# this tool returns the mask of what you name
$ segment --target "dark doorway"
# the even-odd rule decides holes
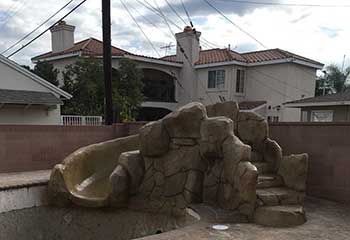
[[[143,93],[145,97],[145,101],[162,102],[175,102],[175,90],[174,77],[164,72],[158,70],[150,69],[143,69],[143,82],[144,84]]]

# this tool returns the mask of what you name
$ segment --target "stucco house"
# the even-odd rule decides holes
[[[245,111],[252,111],[257,112],[272,121],[300,121],[300,109],[285,108],[282,103],[306,97],[314,97],[315,89],[316,71],[324,67],[322,63],[279,49],[271,49],[262,51],[239,53],[229,49],[216,49],[202,50],[200,43],[201,33],[187,26],[184,31],[176,34],[177,46],[176,55],[157,58],[137,55],[116,47],[112,48],[112,66],[118,69],[118,61],[122,58],[128,58],[137,61],[144,74],[144,94],[147,100],[143,103],[142,115],[144,120],[151,120],[162,116],[191,101],[199,101],[206,105],[224,101],[236,101],[245,107]],[[53,64],[58,70],[63,71],[66,65],[73,63],[80,57],[93,57],[100,58],[102,54],[102,42],[92,37],[79,42],[74,42],[74,26],[62,22],[51,28],[52,40],[52,51],[32,58],[32,62],[47,61]]]
[[[12,61],[1,55],[0,56],[0,124],[21,124],[44,125],[59,125],[61,122],[61,117],[60,108],[63,103],[63,100],[67,100],[71,98],[71,95],[53,85]]]
[[[288,108],[294,108],[301,109],[301,114],[300,121],[305,122],[346,122],[350,121],[350,91],[343,92],[327,95],[308,98],[287,102],[283,105]]]

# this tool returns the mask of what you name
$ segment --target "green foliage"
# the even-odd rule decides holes
[[[64,86],[62,89],[72,94],[73,98],[65,103],[62,110],[63,114],[86,115],[104,115],[104,89],[103,68],[102,61],[95,59],[81,59],[74,64],[66,66],[65,72],[63,73],[64,81]],[[142,89],[143,85],[141,79],[142,77],[141,70],[137,69],[136,63],[130,60],[124,59],[119,61],[119,70],[112,69],[112,84],[113,102],[120,112],[122,120],[129,121],[134,120],[137,114],[139,106],[143,100]]]
[[[58,77],[59,71],[53,67],[53,65],[47,62],[38,62],[34,67],[33,72],[37,75],[49,82],[56,86],[60,85],[59,84]]]
[[[344,70],[343,70],[338,66],[334,64],[332,64],[328,66],[327,65],[326,70],[324,76],[319,77],[316,82],[316,96],[323,95],[323,93],[328,94],[342,92],[348,89],[349,85],[347,81],[349,77],[350,73],[350,67],[349,67]]]
[[[38,62],[34,67],[34,69],[31,69],[30,66],[24,65],[22,65],[22,67],[30,71],[47,81],[56,86],[60,85],[59,84],[58,77],[59,71],[53,67],[53,65],[47,62]]]

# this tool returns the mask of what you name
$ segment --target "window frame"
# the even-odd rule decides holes
[[[225,89],[226,77],[226,70],[224,69],[217,69],[213,70],[208,70],[208,74],[207,87],[208,90],[220,90]],[[214,79],[210,78],[214,75]],[[219,80],[219,76],[221,77]],[[220,72],[220,74],[217,73]]]
[[[236,76],[235,93],[238,94],[244,94],[245,92],[246,73],[246,69],[237,69],[236,72]],[[242,73],[243,71],[243,75]]]
[[[310,121],[313,122],[333,122],[334,120],[334,110],[312,110],[310,116]],[[314,121],[314,114],[317,113],[321,113],[319,112],[326,113],[330,113],[331,115],[331,120],[329,121],[325,120],[327,121]]]

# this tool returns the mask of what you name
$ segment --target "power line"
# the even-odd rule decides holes
[[[137,21],[132,14],[126,5],[122,0],[120,0],[120,1],[125,9],[133,20],[139,29],[142,33],[153,49],[160,58],[161,56],[151,41],[138,23]]]
[[[140,16],[147,22],[155,28],[162,31],[162,32],[170,38],[173,39],[174,37],[173,35],[169,34],[169,33],[162,30],[154,23],[143,15],[144,14],[140,13],[141,12],[136,9],[138,8],[135,8],[129,5],[129,9],[130,8],[134,11],[138,13],[139,15]]]
[[[282,96],[286,97],[286,98],[291,100],[295,100],[295,98],[293,98],[287,95],[279,90],[278,90],[274,88],[273,88],[262,81],[259,80],[251,76],[250,77],[249,79],[255,80],[255,81],[268,88]]]
[[[181,21],[186,25],[188,24],[186,22],[181,16],[171,4],[168,0],[164,0],[167,4],[169,7]]]
[[[66,14],[53,24],[38,35],[33,39],[14,52],[7,56],[7,58],[9,58],[16,54],[28,46],[43,35],[49,30],[50,30],[51,27],[55,26],[55,25],[63,20],[73,12],[77,9],[84,3],[88,0],[83,0]]]
[[[183,54],[186,60],[192,68],[193,64],[188,57],[184,49],[178,40],[176,38],[177,45],[179,46],[180,50]],[[163,18],[167,25],[171,33],[175,36],[175,34],[172,30],[167,20],[167,18],[161,10],[157,4],[157,2],[155,2],[157,8],[159,12]],[[207,95],[211,103],[214,104],[214,103],[211,97],[207,92],[201,81],[198,81],[203,89],[205,94]],[[193,100],[190,94],[190,100],[193,101]]]
[[[184,3],[183,0],[181,0],[181,3],[184,10],[187,16],[190,23],[191,27],[194,27],[193,23],[189,14],[189,12],[188,12]]]
[[[315,7],[334,8],[341,8],[346,7],[346,8],[350,7],[350,5],[339,5],[333,4],[329,5],[315,4],[306,4],[292,3],[288,3],[270,2],[263,2],[239,0],[219,0],[217,1],[225,2],[240,3],[245,4],[264,5],[282,6],[299,7]]]
[[[163,19],[164,19],[162,15],[159,11],[158,9],[157,9],[148,2],[146,0],[145,3],[139,0],[135,0],[144,7],[148,9],[150,11],[161,17]],[[182,31],[184,29],[177,24],[175,22],[168,18],[168,22],[177,28]],[[210,42],[203,37],[200,38],[204,41],[206,41],[212,45],[216,47],[213,48],[221,48],[218,45]],[[213,47],[208,47],[211,48]]]
[[[215,10],[228,21],[237,28],[241,31],[247,35],[255,41],[264,48],[267,49],[267,47],[261,42],[251,34],[246,31],[238,25],[235,23],[229,18],[221,11],[212,4],[207,0],[202,0],[204,1],[212,8]]]
[[[41,27],[51,20],[53,18],[59,13],[63,10],[70,4],[75,0],[71,0],[68,2],[56,12],[47,19],[37,27],[30,32],[24,36],[1,53],[2,55],[10,50],[21,42],[27,38],[31,35]]]
[[[248,69],[249,72],[251,70],[257,72],[259,74],[264,75],[264,76],[275,80],[276,81],[277,81],[283,84],[284,85],[294,88],[295,88],[295,89],[308,94],[309,95],[313,95],[313,93],[311,92],[306,91],[290,84],[281,80],[276,77],[271,75],[258,70],[251,68],[253,69]]]

